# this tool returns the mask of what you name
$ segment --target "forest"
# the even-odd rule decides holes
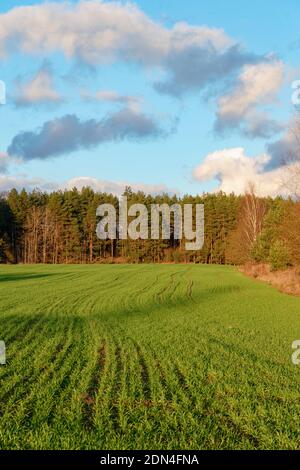
[[[142,192],[133,192],[129,186],[124,191],[129,204],[142,203],[149,207],[153,204],[172,204],[177,203],[204,204],[205,216],[205,242],[201,251],[185,251],[184,240],[176,240],[172,234],[170,240],[99,240],[96,235],[97,218],[96,209],[102,203],[112,203],[118,210],[118,198],[112,194],[96,192],[87,186],[80,191],[76,189],[48,193],[35,190],[31,192],[12,190],[0,196],[0,263],[43,263],[47,264],[92,263],[192,263],[241,265],[250,261],[269,263],[274,270],[296,265],[300,263],[300,240],[298,236],[300,228],[300,205],[292,199],[257,197],[252,187],[244,196],[228,195],[221,192],[204,194],[195,196],[185,195],[181,197],[165,194],[157,196],[148,195]]]

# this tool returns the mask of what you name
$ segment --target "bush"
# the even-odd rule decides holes
[[[289,263],[289,256],[288,251],[283,241],[281,240],[276,240],[272,245],[270,249],[269,256],[269,261],[271,265],[271,270],[274,271],[284,269],[288,267]]]
[[[181,252],[177,250],[176,250],[172,253],[171,257],[173,262],[177,263],[181,263],[183,261],[183,257]]]

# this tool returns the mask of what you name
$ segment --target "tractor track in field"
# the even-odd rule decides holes
[[[158,373],[160,383],[163,390],[165,400],[168,402],[172,403],[173,401],[173,393],[168,383],[166,376],[165,371],[163,367],[156,357],[156,365]]]
[[[156,354],[153,351],[153,356],[155,361],[155,365],[158,373],[159,379],[162,389],[164,393],[165,400],[172,406],[174,399],[178,400],[178,394],[170,386],[166,376],[165,370],[158,358]],[[192,393],[189,385],[184,374],[180,369],[179,364],[172,365],[172,372],[175,375],[178,385],[191,404],[191,406],[195,406],[196,402],[195,398]]]
[[[40,369],[38,371],[32,366],[29,372],[21,378],[18,382],[14,383],[10,389],[6,391],[4,395],[1,396],[1,404],[4,404],[8,402],[10,397],[13,390],[21,389],[22,391],[16,395],[15,400],[21,400],[25,397],[30,393],[31,389],[37,382],[37,377],[41,378],[45,381],[46,378],[49,383],[54,374],[54,370],[50,371],[49,366],[44,366]],[[62,356],[59,356],[59,362],[56,360],[53,361],[53,365],[55,365],[55,372],[60,368],[56,366],[63,363],[63,362],[70,353],[71,346],[70,344],[64,352]],[[59,350],[62,351],[63,347]],[[56,353],[59,354],[59,352]]]
[[[173,400],[173,393],[169,385],[167,380],[165,371],[155,351],[151,348],[151,353],[155,367],[155,371],[157,375],[160,384],[164,395],[165,400],[170,404]]]
[[[28,334],[33,333],[35,332],[40,323],[44,322],[44,317],[40,316],[39,316],[32,318],[25,323],[21,328],[19,332],[18,332],[9,339],[10,343],[13,344],[14,342],[18,342],[22,341],[27,338]]]
[[[145,355],[141,347],[135,339],[131,337],[127,337],[131,342],[136,350],[138,366],[139,367],[141,384],[142,392],[142,400],[146,403],[151,402],[151,384],[149,368]],[[120,362],[121,358],[119,353],[116,353],[116,356],[119,358],[117,362],[119,362],[119,367],[115,368],[118,370],[124,370],[124,365]],[[126,332],[123,329],[119,327],[118,329],[122,335],[126,336]]]
[[[51,356],[45,365],[37,369],[33,364],[29,372],[26,373],[18,382],[14,383],[10,389],[6,391],[4,395],[1,398],[1,404],[8,402],[13,390],[23,390],[15,396],[15,400],[21,400],[26,397],[29,397],[29,401],[26,406],[30,407],[30,398],[28,395],[30,394],[32,386],[36,384],[38,376],[40,381],[50,383],[54,376],[72,352],[72,345],[71,343],[67,345],[68,341],[66,340],[61,340],[56,346]]]
[[[119,398],[122,380],[122,375],[124,368],[121,351],[121,347],[118,345],[116,345],[115,352],[115,367],[114,380],[111,391],[110,411],[110,415],[113,428],[116,432],[121,430],[120,424],[119,405]]]
[[[147,400],[151,400],[151,387],[150,376],[148,366],[144,355],[141,348],[138,343],[134,340],[132,338],[132,341],[134,345],[137,352],[138,362],[140,370],[141,382],[142,385],[143,399],[147,401]]]
[[[211,334],[208,336],[208,340],[210,343],[214,343],[221,347],[228,353],[233,354],[237,357],[247,357],[254,364],[257,362],[258,358],[257,354],[255,352],[251,351],[246,348],[244,349],[239,346],[229,342],[224,341],[223,339]],[[287,367],[283,364],[267,358],[261,360],[262,363],[273,369],[275,368],[280,370],[281,377],[288,379],[289,375],[289,371]]]
[[[68,364],[63,372],[64,372],[63,376],[57,381],[57,378],[55,381],[55,387],[52,391],[51,400],[52,403],[45,420],[49,426],[54,418],[55,414],[53,411],[56,407],[60,397],[67,388],[69,384],[72,373],[74,369],[74,362],[72,356],[76,357],[76,351],[73,347],[71,340],[67,346],[68,341],[65,342],[66,347],[64,351],[57,356],[57,359],[54,363],[55,367],[54,367],[49,371],[47,367],[42,377],[41,384],[45,383],[51,385],[52,381],[60,372],[66,363]],[[33,417],[35,413],[36,404],[34,401],[34,397],[32,393],[26,404],[27,413],[26,416],[29,419]],[[67,363],[68,359],[72,359],[69,364]]]
[[[159,280],[159,276],[156,276],[154,281],[149,285],[144,286],[143,288],[136,292],[136,296],[138,297],[140,306],[143,307],[144,307],[144,305],[141,301],[141,300],[140,296],[147,292],[151,291],[151,289],[156,286]]]
[[[127,299],[127,302],[124,298],[122,307],[123,311],[127,313],[136,312],[137,308],[137,304],[141,303],[139,298],[141,294],[142,294],[149,289],[149,286],[144,286],[138,291],[134,291],[134,298],[139,300],[133,303],[131,299]],[[128,278],[124,279],[124,275],[121,274],[116,277],[105,282],[100,284],[100,287],[107,287],[107,293],[109,296],[110,289],[116,289],[117,285],[115,283],[116,279],[120,281],[118,284],[121,288],[129,282]],[[94,295],[93,302],[94,305],[98,305],[99,300],[103,302],[103,292],[100,292],[98,297]],[[107,312],[111,307],[111,302],[108,302],[108,306],[104,304],[104,311]],[[131,277],[135,275],[132,271],[130,279],[131,283]],[[92,294],[95,294],[94,290]],[[103,304],[102,302],[102,308]]]
[[[49,426],[52,423],[55,415],[53,411],[56,407],[56,403],[59,402],[59,398],[66,389],[70,383],[70,379],[73,369],[73,364],[70,364],[67,368],[65,372],[63,377],[57,382],[54,392],[52,392],[52,404],[49,410],[47,416],[43,419]],[[27,410],[26,416],[23,420],[32,420],[32,419],[36,413],[36,404],[34,398],[35,397],[31,397],[27,404]]]
[[[177,289],[180,284],[179,280],[176,284],[174,281],[175,277],[179,274],[181,274],[179,272],[175,272],[175,273],[170,274],[168,281],[164,287],[156,294],[156,298],[157,302],[160,306],[164,304],[166,300],[168,300],[173,296]],[[168,297],[166,297],[162,294],[165,294],[168,293]]]
[[[82,412],[84,425],[86,429],[90,431],[94,426],[95,404],[97,395],[102,378],[103,372],[105,367],[106,359],[106,351],[107,345],[105,339],[102,344],[98,350],[97,356],[97,360],[90,378],[89,386],[83,396],[83,405]]]
[[[35,334],[40,325],[43,321],[43,317],[40,318],[35,321],[31,321],[22,326],[21,331],[15,335],[9,343],[6,341],[9,346],[9,349],[7,349],[7,365],[13,366],[15,368],[21,360],[27,355],[31,353],[31,350],[28,351],[28,344],[30,339],[35,336]],[[7,368],[5,372],[0,376],[0,380],[2,381],[12,375],[14,371],[12,368]],[[18,344],[18,351],[16,352],[12,350],[12,346],[16,345]],[[25,340],[27,345],[23,348],[22,346]],[[19,344],[20,340],[21,344]],[[23,327],[26,326],[26,328]]]
[[[12,324],[9,329],[10,335],[3,333],[1,335],[1,339],[5,340],[6,344],[10,347],[17,342],[21,341],[27,338],[30,334],[34,333],[38,325],[42,321],[42,317],[36,317],[28,319],[25,318],[22,322],[17,325],[17,321],[15,318],[10,320]],[[1,376],[4,377],[5,374]]]
[[[189,280],[187,285],[187,289],[186,293],[188,300],[192,302],[192,303],[196,303],[192,296],[194,283],[193,280]]]
[[[173,287],[170,292],[169,298],[171,299],[174,295],[181,284],[182,282],[182,278],[188,271],[188,269],[184,270],[186,271],[178,271],[170,275],[171,279],[171,288],[173,285]],[[193,281],[191,281],[192,283],[190,286],[190,291],[189,289],[188,294],[190,294],[189,299],[192,300],[191,296],[193,284]],[[176,276],[180,276],[180,278],[176,283],[175,281]]]
[[[237,285],[233,284],[231,285],[226,285],[222,286],[220,285],[216,286],[212,286],[208,291],[214,295],[223,294],[228,294],[237,293],[241,291],[241,287]]]
[[[260,448],[260,442],[258,438],[249,432],[245,430],[242,426],[234,422],[234,420],[228,415],[221,414],[219,417],[219,421],[223,423],[226,426],[232,431],[232,430],[236,433],[239,440],[244,439],[250,443],[253,447],[256,450]]]
[[[1,323],[1,338],[7,342],[8,343],[18,334],[19,334],[26,325],[28,322],[28,318],[24,317],[23,319],[19,319],[14,316],[7,316],[9,317],[3,319]],[[4,329],[3,327],[4,324]]]
[[[179,367],[177,363],[174,368],[174,372],[175,372],[178,383],[181,389],[186,396],[188,400],[194,408],[195,404],[196,406],[196,401],[190,389],[190,387],[183,372],[182,372]]]

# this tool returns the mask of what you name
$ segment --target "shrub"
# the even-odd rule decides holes
[[[272,245],[270,249],[269,256],[269,261],[271,265],[271,270],[274,271],[284,269],[289,265],[289,256],[288,251],[283,241],[281,240],[276,240]]]

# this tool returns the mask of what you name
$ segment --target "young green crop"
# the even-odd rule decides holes
[[[300,369],[291,362],[291,343],[300,337],[300,299],[282,294],[265,284],[248,279],[231,267],[192,265],[138,265],[40,266],[2,266],[0,272],[0,339],[6,342],[7,364],[0,367],[0,449],[259,449],[299,448],[298,420],[300,412]]]

